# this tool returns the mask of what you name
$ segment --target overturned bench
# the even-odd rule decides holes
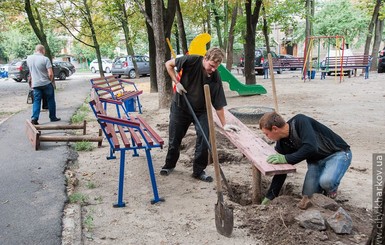
[[[30,120],[26,120],[26,132],[27,136],[35,150],[38,150],[41,142],[81,142],[83,141],[98,142],[98,147],[101,147],[103,138],[100,131],[98,137],[86,135],[86,121],[84,121],[82,125],[33,125]],[[83,135],[43,135],[41,131],[46,130],[76,130],[79,129],[83,129]]]
[[[252,163],[253,175],[253,184],[252,188],[253,192],[252,203],[260,203],[262,196],[261,174],[266,175],[286,174],[289,173],[296,172],[296,168],[292,165],[288,164],[270,164],[266,162],[268,156],[276,153],[272,146],[268,145],[265,141],[260,138],[251,130],[232,114],[228,110],[224,109],[225,113],[226,123],[232,124],[238,126],[241,130],[237,133],[230,133],[222,129],[222,127],[218,117],[214,113],[213,115],[215,123],[219,126],[219,132],[230,140],[248,159]]]
[[[138,90],[134,82],[129,81],[125,79],[118,78],[114,76],[108,76],[104,77],[94,78],[90,80],[92,87],[100,98],[105,100],[103,101],[104,109],[107,110],[107,105],[106,101],[111,100],[116,101],[120,103],[115,103],[115,105],[119,118],[122,118],[120,108],[122,109],[124,113],[127,117],[129,112],[135,112],[137,107],[140,114],[142,111],[142,106],[139,97],[143,92],[142,90]],[[130,85],[133,89],[131,90],[127,90],[124,85]]]
[[[162,148],[164,144],[164,140],[157,134],[143,118],[138,115],[132,115],[127,119],[120,118],[109,116],[107,115],[102,103],[99,99],[97,95],[92,95],[91,100],[89,103],[102,130],[110,145],[110,153],[107,159],[116,159],[115,152],[120,151],[120,165],[118,191],[118,201],[113,207],[124,207],[126,202],[123,202],[124,177],[125,167],[125,157],[126,151],[133,151],[133,157],[139,156],[138,150],[142,149],[145,150],[147,161],[152,187],[154,197],[151,201],[152,204],[156,203],[160,201],[164,201],[164,199],[159,197],[156,182],[150,149],[157,148]]]

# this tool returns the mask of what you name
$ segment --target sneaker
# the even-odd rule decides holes
[[[50,120],[52,122],[60,121],[62,119],[60,118],[55,118]]]
[[[199,175],[194,175],[193,173],[192,177],[193,175],[193,178],[207,182],[212,182],[213,180],[214,179],[210,176],[205,174],[205,171],[204,171]]]
[[[337,196],[337,189],[336,191],[330,192],[327,194],[327,198],[328,197],[332,199],[335,199]]]
[[[175,169],[173,168],[168,168],[170,169],[166,168],[162,168],[160,171],[160,175],[167,176]]]
[[[33,125],[39,125],[38,120],[34,119],[32,119],[31,122]]]

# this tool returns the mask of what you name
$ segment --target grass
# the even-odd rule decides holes
[[[74,193],[69,196],[69,202],[72,203],[77,203],[82,205],[86,205],[88,202],[88,197],[85,195],[81,193]]]
[[[82,141],[80,142],[76,142],[74,145],[75,150],[78,151],[91,151],[96,147],[91,143],[93,142],[86,141]]]
[[[90,108],[87,101],[90,100],[87,98],[85,102],[78,108],[76,112],[71,118],[71,122],[74,123],[74,124],[83,122],[86,118],[89,112],[90,112]]]
[[[88,189],[92,189],[96,188],[96,184],[94,182],[88,181],[86,185],[86,186]]]

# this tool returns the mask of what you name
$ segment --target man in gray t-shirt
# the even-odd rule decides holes
[[[33,90],[34,100],[32,108],[32,112],[31,123],[38,126],[38,121],[40,113],[41,103],[42,96],[46,96],[48,104],[49,116],[51,122],[59,121],[61,119],[56,116],[56,104],[54,94],[54,88],[53,83],[54,75],[52,65],[49,59],[45,55],[45,47],[40,44],[35,47],[35,54],[28,56],[27,60],[27,64],[30,72],[30,80],[29,82],[30,86]]]

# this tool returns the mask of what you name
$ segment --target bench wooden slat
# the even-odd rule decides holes
[[[130,147],[130,143],[128,137],[126,135],[124,130],[122,126],[118,125],[118,130],[120,134],[122,140],[125,146],[126,147]]]
[[[136,116],[137,118],[144,127],[151,135],[160,145],[163,145],[164,144],[164,140],[151,128],[149,124],[145,121],[144,120],[141,116],[138,115]]]
[[[119,140],[115,132],[113,125],[110,123],[106,123],[106,128],[108,132],[108,134],[111,138],[113,142],[114,146],[114,148],[119,149],[120,147]]]
[[[225,109],[225,113],[226,123],[232,124],[237,126],[241,129],[239,133],[231,133],[224,131],[218,118],[215,112],[213,115],[215,123],[219,126],[219,132],[224,135],[239,149],[260,172],[265,175],[270,175],[291,173],[296,171],[296,169],[293,165],[287,164],[270,164],[266,162],[267,157],[272,154],[276,153],[272,146],[269,145],[264,141],[257,136],[257,135],[241,122],[227,110]]]
[[[147,130],[145,126],[141,125],[141,129],[143,130],[141,130],[143,134],[142,137],[144,137],[144,138],[149,145],[153,146],[154,144],[153,140],[149,135]],[[135,121],[139,123],[141,122],[137,119],[139,118],[135,118]]]
[[[129,131],[133,140],[137,146],[142,147],[142,143],[140,139],[136,133],[134,129],[130,128],[128,128]]]

